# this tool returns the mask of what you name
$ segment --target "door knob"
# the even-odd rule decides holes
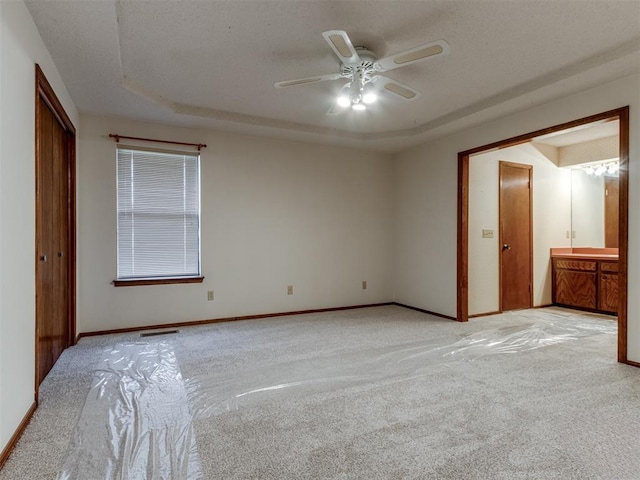
[[[510,250],[511,248],[512,247],[508,244],[503,244],[502,249],[505,250]]]

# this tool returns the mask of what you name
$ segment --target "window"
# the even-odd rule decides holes
[[[187,153],[145,150],[129,147],[118,147],[117,155],[117,281],[200,278],[200,200],[199,155],[195,153]]]

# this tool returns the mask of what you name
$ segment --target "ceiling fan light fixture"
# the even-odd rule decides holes
[[[371,104],[376,102],[377,100],[377,95],[373,92],[368,92],[363,95],[362,100],[365,104]]]
[[[350,106],[351,102],[348,96],[344,95],[340,95],[337,99],[336,104],[337,102],[337,105],[344,108]]]
[[[323,37],[340,61],[339,72],[274,83],[275,88],[291,87],[325,81],[346,80],[334,98],[326,115],[334,115],[348,108],[358,111],[365,111],[368,105],[375,103],[379,95],[385,96],[390,93],[405,100],[415,100],[420,96],[420,92],[410,87],[385,76],[379,73],[409,65],[427,58],[447,54],[449,50],[449,45],[444,39],[421,45],[381,58],[364,46],[355,47],[346,32],[342,30],[328,30],[321,33]]]

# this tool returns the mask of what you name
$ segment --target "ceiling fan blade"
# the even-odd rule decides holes
[[[277,82],[273,85],[277,88],[281,88],[295,86],[324,81],[328,81],[335,80],[342,78],[342,74],[338,73],[321,75],[292,80]]]
[[[402,83],[382,75],[377,75],[374,79],[376,87],[385,90],[385,91],[396,95],[405,100],[410,101],[417,99],[420,95],[420,92]]]
[[[324,38],[343,63],[350,64],[359,63],[360,58],[346,32],[339,30],[330,30],[322,33]]]
[[[443,40],[439,40],[415,47],[395,54],[378,60],[374,64],[374,68],[378,71],[384,72],[390,70],[404,66],[436,56],[449,54],[449,46],[447,42]]]

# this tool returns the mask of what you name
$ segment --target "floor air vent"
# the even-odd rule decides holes
[[[141,333],[140,336],[143,337],[147,337],[163,335],[174,334],[178,334],[180,330],[166,330],[168,331],[151,332],[145,333]]]

